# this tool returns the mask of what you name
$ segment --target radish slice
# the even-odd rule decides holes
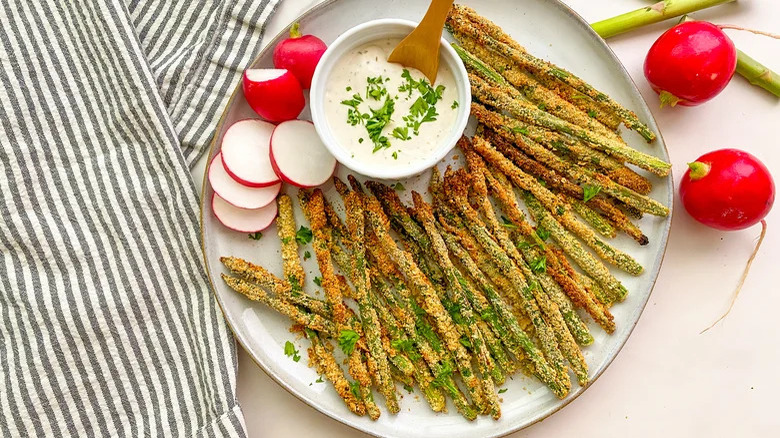
[[[271,141],[271,162],[274,169],[283,181],[301,188],[311,188],[324,184],[333,174],[336,167],[336,160],[325,147],[311,122],[299,120],[294,120],[281,123],[274,130]]]
[[[212,199],[212,210],[219,221],[226,227],[239,232],[248,233],[252,233],[262,231],[269,227],[274,221],[277,215],[278,209],[277,204],[273,202],[264,207],[252,210],[242,209],[232,205],[215,193]]]
[[[282,184],[281,182],[274,185],[260,188],[248,187],[237,182],[228,174],[224,167],[220,152],[213,159],[210,165],[208,177],[212,188],[219,196],[229,203],[239,208],[248,209],[257,209],[266,206],[275,200],[281,189]]]
[[[278,122],[296,119],[305,107],[305,99],[303,91],[297,79],[290,71],[283,69],[249,69],[244,72],[242,85],[245,97],[251,108],[264,119],[274,122]]]
[[[246,119],[235,123],[224,133],[221,149],[222,160],[226,171],[236,182],[249,187],[262,187],[273,186],[280,181],[271,164],[269,152],[271,136],[275,126],[265,121],[254,119]]]

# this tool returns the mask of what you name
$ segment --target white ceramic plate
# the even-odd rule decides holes
[[[562,408],[586,389],[575,386],[566,400],[558,400],[534,379],[516,376],[505,385],[507,391],[503,394],[502,417],[498,422],[484,416],[473,422],[466,421],[452,407],[449,414],[434,414],[422,399],[402,392],[401,411],[397,416],[384,412],[377,422],[351,414],[329,384],[315,383],[319,376],[307,366],[307,341],[298,339],[288,331],[290,324],[288,320],[260,304],[253,303],[226,287],[220,278],[223,268],[218,260],[220,256],[233,255],[261,264],[278,275],[282,273],[278,239],[274,227],[266,230],[264,238],[257,241],[222,227],[212,214],[210,203],[204,203],[202,209],[203,246],[206,265],[217,298],[238,340],[259,365],[282,386],[303,401],[338,421],[377,436],[466,438],[502,436],[537,422]],[[498,24],[536,55],[550,60],[574,72],[634,111],[657,133],[657,127],[648,108],[627,73],[608,47],[581,18],[563,4],[552,0],[470,0],[464,2]],[[595,344],[584,349],[593,383],[615,357],[628,338],[649,297],[660,267],[665,249],[672,216],[665,219],[647,217],[639,223],[651,242],[643,248],[622,235],[613,242],[634,256],[646,269],[644,275],[634,278],[616,271],[616,275],[631,292],[625,301],[613,307],[617,330],[610,336],[591,323]],[[346,30],[365,21],[381,18],[420,20],[428,3],[418,0],[383,0],[381,4],[360,0],[333,0],[316,7],[299,19],[304,32],[314,34],[329,43]],[[223,115],[209,159],[216,153],[224,130],[234,121],[255,115],[245,102],[239,84]],[[632,147],[668,159],[662,137],[649,146],[636,134],[629,132],[623,135]],[[654,179],[654,189],[651,196],[671,207],[673,196],[672,178]],[[424,191],[427,184],[426,174],[403,182],[407,189],[402,195],[408,201],[410,190]],[[271,67],[271,52],[282,33],[259,55],[252,68]],[[293,341],[304,357],[297,363],[284,355],[283,346],[287,340]],[[317,290],[312,281],[318,273],[314,260],[305,262],[307,291]],[[338,200],[337,195],[331,185],[323,187],[329,200]],[[211,199],[212,191],[204,179],[203,199]],[[336,172],[344,179],[349,171],[341,166]],[[447,157],[440,165],[454,164],[452,158]],[[296,192],[287,186],[285,191],[294,197]],[[304,222],[302,214],[297,210],[298,223]],[[309,118],[308,109],[301,118]]]

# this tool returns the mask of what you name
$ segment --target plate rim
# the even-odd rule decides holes
[[[497,434],[487,435],[483,438],[501,438],[532,426],[550,417],[564,408],[587,391],[612,364],[627,343],[642,316],[656,285],[668,247],[672,221],[675,213],[674,202],[675,185],[672,172],[665,179],[669,185],[668,204],[669,214],[665,219],[662,247],[662,251],[656,256],[657,266],[649,273],[652,277],[647,296],[636,310],[637,316],[629,328],[626,336],[606,361],[605,365],[593,375],[588,384],[579,391],[565,398],[559,405],[533,420],[520,422]],[[225,309],[212,277],[206,249],[204,213],[205,209],[204,195],[208,182],[208,165],[206,165],[202,181],[199,208],[201,251],[210,289],[229,329],[233,335],[235,340],[245,351],[257,367],[287,392],[317,412],[362,433],[381,438],[379,434],[353,423],[348,416],[329,412],[309,403],[304,396],[291,389],[282,378],[262,364],[248,348],[242,334],[234,328],[233,322]],[[619,68],[619,72],[631,85],[633,92],[649,115],[648,124],[655,129],[659,141],[656,146],[661,145],[668,161],[670,157],[668,147],[654,115],[631,75],[612,49],[580,14],[561,0],[552,0],[551,5],[558,8],[575,20],[594,43],[600,45]],[[268,52],[273,50],[273,43],[288,33],[291,25],[330,7],[343,0],[324,0],[300,14],[274,36],[264,48],[247,64],[252,65]],[[224,107],[216,125],[206,156],[211,157],[217,145],[217,134],[225,123],[226,116],[241,86],[239,82],[234,89]]]

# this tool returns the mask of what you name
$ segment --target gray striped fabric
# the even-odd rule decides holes
[[[213,134],[213,128],[251,56],[258,52],[265,22],[280,1],[274,0],[128,0],[128,8],[142,46],[148,57],[150,66],[181,143],[183,155],[190,166],[194,165],[206,150]]]
[[[1,0],[0,13],[0,437],[126,436],[244,436],[243,418],[235,399],[236,348],[207,284],[200,252],[197,195],[187,165],[205,148],[220,106],[225,102],[239,72],[257,48],[265,21],[275,6],[276,0],[201,0],[197,1],[123,0]]]

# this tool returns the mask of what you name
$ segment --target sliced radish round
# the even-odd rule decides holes
[[[277,204],[273,202],[264,207],[252,210],[242,209],[232,205],[215,193],[212,199],[212,210],[219,221],[226,227],[239,232],[252,233],[262,231],[269,227],[273,222],[277,215],[278,209]]]
[[[337,162],[324,145],[311,122],[299,120],[294,120],[280,123],[275,129],[272,136],[270,153],[272,166],[283,181],[301,188],[312,188],[323,184],[333,175]]]
[[[221,147],[221,155],[225,170],[235,181],[249,187],[262,187],[273,186],[279,182],[279,178],[276,174],[270,162],[270,139],[274,129],[274,125],[258,119],[246,119],[234,123],[224,134]]]
[[[300,84],[296,78],[290,71],[283,69],[249,69],[244,71],[243,80],[243,89],[246,100],[252,109],[264,119],[274,122],[278,122],[296,119],[305,106],[305,97]]]
[[[245,209],[257,209],[266,206],[275,200],[281,189],[282,183],[280,182],[274,185],[260,188],[248,187],[237,182],[226,172],[220,152],[213,159],[210,165],[208,177],[212,188],[219,196],[229,203],[237,207]]]

